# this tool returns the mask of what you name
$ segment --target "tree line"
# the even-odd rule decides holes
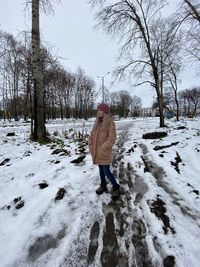
[[[0,43],[1,47],[0,58],[0,81],[1,103],[1,117],[7,119],[23,117],[26,120],[31,117],[34,98],[33,67],[31,59],[32,54],[31,49],[31,36],[26,32],[21,33],[16,39],[12,34],[0,31]],[[65,118],[73,117],[91,116],[92,109],[94,104],[94,87],[95,85],[94,80],[86,75],[84,70],[80,67],[77,69],[76,73],[73,73],[64,69],[64,68],[54,56],[48,48],[42,46],[41,53],[41,65],[43,76],[43,80],[42,81],[44,89],[42,97],[43,97],[45,116],[46,119]]]
[[[51,52],[48,48],[43,46],[41,49],[41,61],[43,76],[44,93],[43,96],[45,115],[45,120],[60,118],[87,118],[93,116],[95,112],[95,108],[94,103],[97,98],[97,93],[95,89],[95,84],[94,80],[86,75],[83,69],[80,66],[75,73],[65,70],[57,58]],[[1,100],[0,117],[5,120],[24,118],[24,121],[30,120],[33,115],[32,109],[33,109],[34,92],[33,77],[33,68],[31,60],[31,49],[30,44],[31,36],[26,32],[21,32],[17,39],[12,34],[0,31],[1,56],[0,59],[0,84]],[[118,114],[122,117],[126,117],[130,111],[137,110],[142,106],[141,98],[134,96],[132,97],[127,90],[121,90],[117,92],[107,93],[106,101],[108,101],[114,114]]]
[[[200,114],[200,110],[197,109],[200,107],[200,87],[191,87],[193,88],[183,90],[179,92],[178,93],[177,100],[174,96],[171,91],[166,92],[164,96],[164,106],[165,110],[171,111],[175,113],[177,120],[179,120],[179,116],[182,115],[188,117],[193,117]],[[176,101],[178,101],[178,108],[177,110],[177,105]],[[158,104],[154,103],[154,107]]]

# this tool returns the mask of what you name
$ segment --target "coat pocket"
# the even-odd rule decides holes
[[[101,159],[105,160],[109,159],[110,155],[110,149],[108,148],[100,147],[99,150],[98,157]]]

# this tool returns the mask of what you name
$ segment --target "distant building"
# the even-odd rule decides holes
[[[156,116],[156,110],[151,108],[139,108],[139,117],[152,117]]]

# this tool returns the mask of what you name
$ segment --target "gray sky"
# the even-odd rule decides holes
[[[42,39],[46,41],[47,44],[54,47],[54,52],[59,56],[65,58],[61,61],[65,68],[75,72],[78,66],[80,66],[85,70],[86,74],[94,79],[99,88],[101,84],[101,79],[97,78],[97,76],[104,76],[108,71],[112,72],[117,65],[118,47],[117,40],[111,40],[103,32],[95,30],[93,28],[95,24],[94,15],[86,0],[62,0],[61,4],[55,4],[55,14],[47,16],[42,13],[41,21]],[[1,4],[0,17],[0,28],[5,31],[12,32],[15,36],[21,31],[30,29],[30,24],[31,20],[29,15],[24,10],[26,0],[0,0]],[[154,93],[153,89],[142,87],[132,87],[130,82],[117,83],[111,86],[112,78],[110,74],[105,77],[105,85],[108,87],[110,91],[123,90],[127,90],[133,95],[137,95],[141,97],[143,106],[147,107],[151,106]],[[180,90],[191,87],[195,85],[200,85],[194,71],[190,66],[187,71],[184,71],[181,84],[179,86]]]

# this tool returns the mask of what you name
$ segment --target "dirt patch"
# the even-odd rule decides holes
[[[162,220],[164,225],[163,228],[165,234],[167,234],[169,229],[171,230],[172,234],[174,234],[176,233],[173,227],[170,226],[170,221],[169,217],[165,214],[166,212],[166,205],[164,201],[158,197],[157,198],[157,199],[150,203],[149,201],[148,203],[150,207],[151,212],[155,214],[157,218]]]
[[[54,155],[52,154],[60,154],[60,156],[66,156],[70,154],[70,152],[65,149],[56,149],[50,154]]]
[[[24,206],[25,202],[22,198],[21,196],[19,197],[14,199],[13,201],[15,205],[15,208],[18,209],[22,208]]]
[[[129,149],[128,150],[126,153],[128,155],[130,155],[133,151],[134,153],[134,148],[137,148],[137,144],[136,143]]]
[[[198,199],[199,197],[198,198],[199,194],[199,190],[195,189],[191,184],[187,183],[187,186],[191,187],[193,190],[189,192],[192,192],[196,194]]]
[[[157,146],[153,148],[155,151],[159,150],[173,146],[177,145],[178,144],[180,143],[178,142],[173,142],[175,143],[171,143],[170,145],[161,146]]]
[[[71,163],[75,163],[78,164],[82,162],[85,158],[85,156],[81,156],[71,161]]]
[[[180,126],[174,129],[179,130],[188,129],[184,126]]]
[[[10,159],[8,158],[4,159],[0,164],[0,166],[2,166],[6,164],[6,163],[10,161]]]
[[[55,201],[60,200],[63,198],[66,192],[65,188],[60,188],[57,193],[56,198],[55,196]]]
[[[167,256],[163,261],[163,266],[166,267],[174,267],[175,265],[175,257],[171,255],[169,256]]]
[[[141,156],[142,159],[145,167],[144,168],[144,174],[146,172],[150,172],[151,171],[151,167],[153,166],[149,166],[148,161],[146,160],[144,156]]]
[[[181,163],[182,161],[179,154],[178,153],[177,151],[176,154],[175,161],[173,161],[175,162],[171,161],[171,165],[173,165],[174,166],[176,171],[180,174],[179,165],[180,161]]]
[[[48,183],[44,181],[45,182],[42,182],[38,184],[40,189],[44,189],[44,188],[48,187]]]
[[[152,133],[147,133],[143,134],[142,138],[145,139],[157,139],[162,138],[167,136],[167,132],[150,132]]]
[[[15,133],[13,132],[9,132],[9,134],[8,132],[6,136],[10,137],[11,136],[15,136]]]

